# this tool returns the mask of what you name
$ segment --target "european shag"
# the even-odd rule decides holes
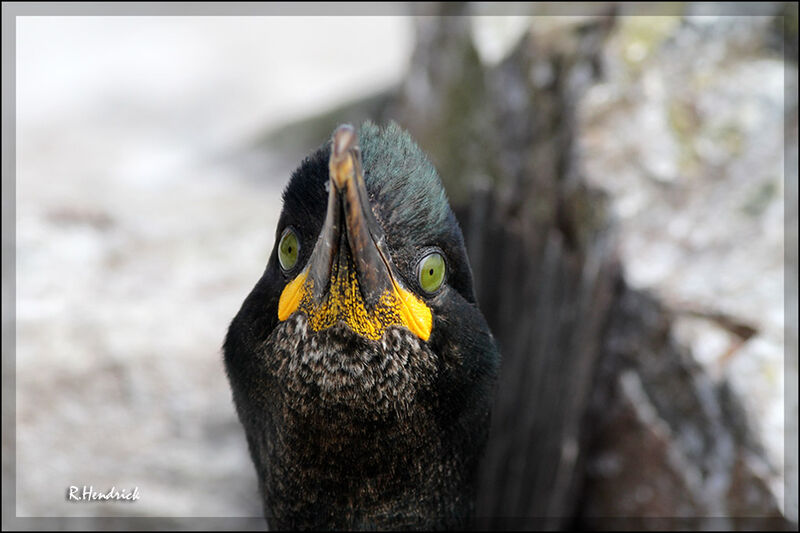
[[[235,403],[257,472],[265,513],[271,527],[356,529],[459,528],[466,526],[473,510],[478,462],[487,439],[491,397],[500,359],[495,341],[477,305],[463,237],[434,167],[408,134],[393,122],[383,129],[366,122],[358,133],[349,125],[340,126],[329,141],[301,163],[286,188],[274,246],[265,271],[231,323],[224,345],[225,364]]]

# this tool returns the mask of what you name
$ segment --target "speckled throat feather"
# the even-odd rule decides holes
[[[418,338],[403,328],[390,328],[377,343],[355,336],[343,324],[312,335],[306,317],[300,312],[278,326],[257,352],[275,385],[256,402],[268,413],[269,424],[261,431],[252,427],[248,434],[262,437],[249,443],[261,475],[260,483],[268,502],[269,524],[285,529],[325,527],[351,529],[448,526],[460,528],[470,512],[474,481],[470,476],[476,456],[467,449],[471,446],[465,438],[453,443],[438,422],[436,397],[427,392],[433,386],[438,365],[437,357]]]

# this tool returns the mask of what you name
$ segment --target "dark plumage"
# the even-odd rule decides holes
[[[284,193],[284,207],[276,232],[276,244],[263,274],[230,325],[224,348],[226,367],[239,417],[244,427],[264,499],[264,512],[273,528],[453,528],[465,526],[473,507],[477,466],[488,432],[490,398],[500,359],[495,342],[477,306],[463,238],[434,168],[407,133],[393,123],[383,130],[367,122],[357,133],[363,159],[363,181],[372,215],[366,212],[358,228],[369,227],[371,259],[355,240],[356,226],[349,217],[346,191],[354,192],[358,181],[347,181],[330,192],[331,142],[325,144],[299,165]],[[377,341],[358,334],[344,320],[315,332],[304,304],[281,322],[278,315],[280,297],[304,269],[314,272],[313,263],[356,272],[364,301],[371,310],[370,289],[392,278],[429,308],[433,323],[428,340],[399,324],[388,325]],[[417,266],[421,256],[430,250],[441,250],[447,269],[442,288],[430,295],[419,285]],[[278,260],[278,241],[288,227],[298,235],[297,265],[285,272]],[[320,260],[322,253],[314,250],[322,235],[334,235],[332,263]],[[307,290],[305,302],[327,302],[336,282],[332,277],[324,293]],[[374,274],[375,257],[385,258],[374,284],[362,278]]]

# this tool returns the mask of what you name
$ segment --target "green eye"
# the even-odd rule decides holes
[[[444,259],[441,254],[435,252],[429,254],[422,259],[419,264],[419,282],[421,287],[428,293],[434,293],[440,288],[443,282],[445,274],[445,264]]]
[[[299,241],[294,231],[290,228],[286,228],[283,233],[279,244],[278,257],[281,267],[285,271],[292,269],[295,265],[298,259],[299,249]]]

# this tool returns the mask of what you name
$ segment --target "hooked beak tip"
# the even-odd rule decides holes
[[[350,124],[345,124],[338,127],[333,135],[331,155],[329,164],[330,168],[330,176],[336,187],[340,190],[344,189],[346,182],[354,177],[354,158],[357,145],[357,138],[355,130]]]
[[[345,156],[348,151],[355,147],[356,141],[356,132],[352,125],[348,124],[343,124],[336,129],[333,135],[333,157],[335,160],[339,160]]]

